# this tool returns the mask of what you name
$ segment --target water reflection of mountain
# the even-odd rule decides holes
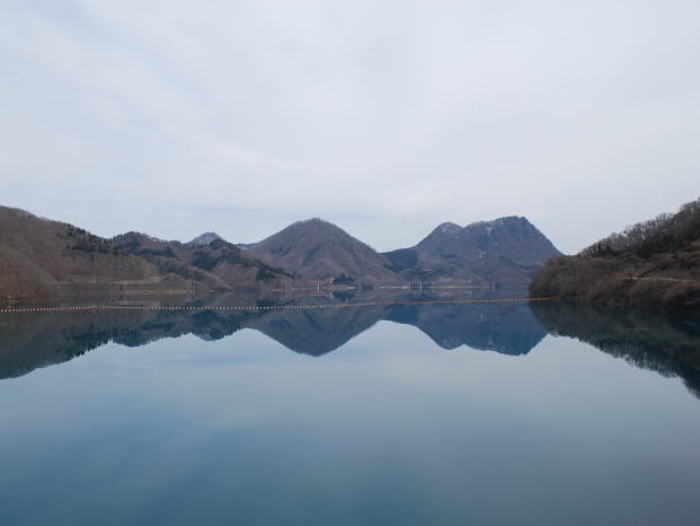
[[[392,321],[414,325],[425,333],[442,348],[454,349],[463,345],[479,350],[492,350],[503,354],[516,355],[526,354],[542,340],[546,333],[526,305],[518,303],[485,303],[481,304],[459,304],[398,305],[390,308],[385,318]]]
[[[642,311],[614,309],[575,305],[556,302],[532,303],[532,309],[540,322],[551,334],[573,337],[593,345],[602,351],[616,357],[621,358],[638,367],[655,371],[665,376],[679,376],[692,393],[700,398],[700,319],[696,317],[668,316]]]
[[[525,303],[496,304],[488,303],[409,305],[384,305],[376,298],[369,299],[369,305],[347,306],[334,298],[318,298],[302,302],[313,307],[296,310],[218,310],[231,302],[231,298],[215,297],[192,305],[198,310],[117,310],[3,314],[0,318],[0,378],[17,377],[40,367],[64,362],[111,341],[131,347],[141,346],[159,339],[193,334],[205,340],[216,340],[233,334],[243,328],[255,329],[296,352],[318,356],[334,351],[381,319],[412,325],[423,331],[441,347],[451,349],[464,345],[475,349],[492,350],[507,354],[524,354],[536,345],[546,334]],[[267,305],[264,301],[249,298],[245,303],[251,306]],[[291,300],[285,305],[292,306]]]
[[[258,330],[293,351],[314,356],[319,356],[334,351],[359,334],[367,330],[383,317],[386,310],[384,306],[373,305],[360,307],[327,308],[289,311],[272,311],[252,321],[248,327]]]

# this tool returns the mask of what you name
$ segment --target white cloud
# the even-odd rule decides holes
[[[700,134],[700,37],[695,29],[700,9],[694,2],[392,2],[207,2],[171,1],[92,1],[19,3],[0,7],[0,140],[4,146],[0,161],[4,203],[78,223],[106,236],[131,227],[165,237],[189,237],[211,228],[235,240],[255,240],[295,219],[320,215],[332,220],[384,250],[412,243],[444,219],[461,223],[510,214],[526,215],[565,250],[575,250],[614,229],[674,207],[699,195],[697,145]]]

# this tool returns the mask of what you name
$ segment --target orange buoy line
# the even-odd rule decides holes
[[[539,301],[550,301],[556,299],[547,297],[533,298],[511,297],[513,298],[461,299],[439,300],[391,301],[375,301],[331,304],[327,305],[319,304],[277,305],[256,306],[234,305],[187,306],[120,305],[101,304],[87,305],[50,306],[36,307],[12,307],[0,308],[0,313],[35,313],[85,311],[205,311],[209,310],[220,311],[257,311],[280,310],[306,310],[378,306],[423,305],[440,304],[444,305],[457,304],[508,303]]]

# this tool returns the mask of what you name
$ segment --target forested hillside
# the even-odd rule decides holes
[[[541,297],[552,297],[579,302],[605,304],[613,306],[637,306],[659,310],[700,309],[700,199],[683,205],[676,214],[662,214],[655,218],[629,227],[622,232],[613,234],[586,248],[577,255],[554,258],[537,274],[530,287],[531,295]]]

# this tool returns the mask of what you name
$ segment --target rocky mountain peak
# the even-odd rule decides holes
[[[433,232],[445,235],[457,235],[462,231],[462,227],[454,223],[450,222],[444,222],[437,227]]]
[[[187,243],[187,245],[192,246],[204,246],[208,245],[212,242],[218,240],[223,240],[223,238],[214,232],[206,232],[196,237]]]
[[[488,221],[481,221],[472,223],[466,226],[463,230],[467,232],[472,231],[487,231],[489,234],[497,229],[507,232],[513,235],[521,234],[527,231],[538,231],[526,217],[512,216],[506,216]]]
[[[474,281],[482,280],[492,282],[527,283],[533,274],[548,258],[561,254],[542,233],[524,217],[508,216],[492,220],[472,223],[463,228],[453,223],[443,223],[412,248],[395,250],[384,255],[391,261],[391,268],[400,273],[407,279],[450,279],[455,278]]]

